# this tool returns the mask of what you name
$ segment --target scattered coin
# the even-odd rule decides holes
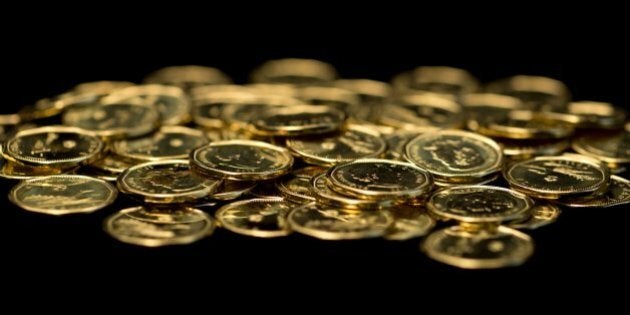
[[[164,126],[156,132],[146,137],[118,141],[113,144],[113,152],[124,159],[139,161],[153,161],[169,159],[178,159],[187,158],[192,150],[209,142],[202,131],[180,126]]]
[[[158,126],[160,122],[160,116],[158,110],[152,106],[133,104],[117,104],[115,103],[96,106],[72,108],[65,112],[62,118],[64,125],[73,126],[88,130],[93,132],[99,136],[108,139],[117,139],[141,136],[149,133],[155,130]]]
[[[239,234],[257,237],[278,237],[285,236],[291,233],[286,217],[291,209],[296,206],[281,199],[253,199],[234,202],[221,207],[216,213],[216,217],[222,227]]]

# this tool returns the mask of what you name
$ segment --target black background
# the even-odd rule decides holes
[[[373,25],[365,32],[366,24],[355,24],[339,30],[329,26],[321,30],[296,30],[298,35],[283,31],[292,24],[262,30],[253,24],[245,32],[224,33],[231,24],[206,22],[173,29],[166,26],[127,29],[109,21],[92,21],[87,20],[52,30],[43,27],[31,33],[9,33],[5,39],[2,74],[5,78],[1,111],[9,113],[40,98],[62,92],[80,82],[99,80],[139,80],[148,72],[167,65],[200,64],[219,67],[240,83],[244,82],[250,69],[268,59],[287,57],[305,57],[325,60],[335,65],[343,77],[364,77],[387,81],[396,73],[421,65],[447,65],[465,68],[484,81],[520,74],[546,75],[562,80],[571,88],[575,98],[609,101],[628,108],[628,50],[616,39],[607,39],[605,26],[594,33],[588,27],[572,30],[573,24],[549,31],[493,33],[500,24],[470,30],[463,24],[458,31],[435,33],[432,27],[410,25],[386,29]],[[61,217],[51,217],[22,211],[4,199],[0,220],[8,227],[3,257],[8,266],[5,270],[19,276],[21,284],[54,285],[61,282],[108,283],[121,288],[146,288],[147,283],[187,283],[246,291],[265,291],[265,284],[282,284],[287,289],[324,285],[326,293],[357,289],[395,291],[403,284],[419,287],[449,286],[451,280],[476,285],[500,282],[515,286],[527,283],[544,283],[547,289],[588,281],[627,280],[627,228],[630,217],[627,207],[566,210],[556,224],[530,232],[536,243],[535,255],[522,267],[494,270],[472,271],[460,270],[431,261],[418,251],[418,240],[397,243],[378,240],[344,242],[326,242],[295,235],[286,238],[269,240],[243,237],[218,229],[212,237],[187,246],[149,249],[122,244],[108,237],[101,229],[102,219],[115,211],[131,204],[125,197],[120,197],[113,206],[93,214]],[[86,35],[75,31],[87,22],[106,24]],[[2,180],[0,194],[5,195],[14,183]],[[169,289],[182,287],[172,284]]]

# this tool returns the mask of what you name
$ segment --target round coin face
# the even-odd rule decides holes
[[[165,126],[155,133],[146,137],[127,140],[121,140],[114,143],[113,148],[115,153],[124,158],[141,161],[152,161],[170,159],[182,159],[187,158],[192,150],[205,144],[208,142],[202,131],[178,126]]]
[[[432,179],[430,174],[424,170],[412,164],[397,161],[374,159],[365,159],[339,165],[330,169],[328,173],[332,189],[338,192],[356,197],[362,199],[408,199],[418,197],[427,193],[432,187]]]
[[[119,241],[135,245],[151,247],[155,247],[167,245],[188,244],[203,238],[211,234],[215,227],[214,221],[207,214],[200,210],[192,208],[184,207],[169,209],[162,208],[150,209],[142,207],[135,207],[122,210],[107,218],[104,223],[104,229],[111,236]]]
[[[345,113],[337,109],[327,106],[319,106],[300,105],[288,107],[271,108],[263,112],[261,117],[257,117],[252,120],[253,132],[257,134],[277,136],[295,136],[319,134],[331,132],[340,129],[346,118]]]
[[[389,208],[395,204],[392,200],[372,200],[355,198],[341,194],[333,190],[329,186],[329,182],[326,174],[322,174],[313,178],[310,183],[310,188],[314,196],[318,203],[325,205],[329,207],[338,208],[360,210],[373,210]]]
[[[430,234],[422,244],[422,250],[431,258],[442,263],[461,268],[472,269],[498,268],[521,265],[532,255],[534,246],[530,237],[523,233],[506,227],[499,227],[495,233],[483,230],[471,232],[456,225]]]
[[[263,142],[255,141],[235,140],[231,141],[215,142],[205,146],[195,149],[191,154],[191,163],[196,171],[216,177],[234,180],[260,180],[276,178],[288,172],[294,161],[292,156],[286,149]]]
[[[492,223],[513,220],[527,216],[531,210],[533,202],[530,198],[523,194],[499,187],[489,186],[459,186],[441,190],[431,196],[427,204],[428,210],[433,214],[441,218],[448,219],[453,219],[461,222],[480,223]]]
[[[191,171],[187,160],[165,160],[167,161],[150,162],[136,165],[128,169],[119,176],[117,183],[121,192],[142,197],[143,200],[150,203],[168,203],[189,202],[201,199],[206,198],[215,191],[221,184],[219,180],[211,179],[198,176]]]
[[[286,145],[290,150],[310,164],[325,166],[331,166],[337,164],[351,161],[362,158],[376,157],[383,153],[386,148],[386,144],[378,132],[370,128],[361,126],[351,126],[348,129],[337,134],[324,137],[296,139],[291,139],[287,140]]]
[[[253,199],[240,201],[229,204],[222,207],[216,212],[216,217],[222,227],[236,233],[250,236],[267,238],[284,236],[289,235],[291,231],[286,220],[286,216],[295,205],[277,198],[275,199]]]
[[[543,203],[537,202],[532,208],[530,216],[523,219],[511,222],[508,225],[509,227],[517,229],[527,229],[531,230],[539,228],[555,222],[561,213],[560,208],[552,204],[548,203]]]
[[[60,168],[88,163],[98,158],[104,146],[102,141],[90,134],[77,128],[67,127],[53,126],[51,127],[43,127],[25,130],[17,133],[14,137],[7,142],[3,151],[11,157],[18,161],[28,165],[56,167]]]
[[[456,181],[477,180],[500,170],[503,158],[500,146],[491,139],[468,132],[453,130],[445,130],[418,136],[411,140],[406,147],[406,157],[413,163],[427,170],[437,178]]]
[[[619,164],[630,162],[630,132],[622,132],[611,135],[597,136],[586,135],[577,138],[573,141],[572,148],[578,153],[594,157],[608,163]]]
[[[599,196],[594,197],[590,196],[580,197],[569,197],[558,200],[559,203],[565,206],[577,208],[586,207],[595,207],[599,208],[604,207],[611,207],[630,203],[630,181],[621,177],[613,175],[611,177],[611,181],[605,193]]]
[[[602,165],[597,161],[593,159],[577,155],[569,156],[545,157],[540,157],[516,163],[511,166],[504,171],[504,176],[512,188],[519,191],[535,195],[540,198],[557,199],[559,196],[592,192],[596,191],[609,182],[610,176],[608,168]]]
[[[389,227],[393,222],[393,218],[389,212],[385,211],[359,211],[347,210],[312,203],[293,209],[288,217],[288,221],[292,229],[296,232],[320,239],[331,240],[340,240],[359,239],[377,237],[384,235]]]
[[[419,211],[421,208],[413,206],[399,206],[391,211],[394,216],[394,222],[388,231],[384,238],[388,240],[402,241],[423,236],[429,233],[436,223],[436,221],[429,215],[425,212]]]
[[[60,215],[78,213],[88,213],[101,209],[114,202],[117,195],[117,190],[110,184],[103,180],[81,175],[53,175],[25,180],[14,187],[9,194],[9,199],[15,204],[24,209],[29,211],[53,215]]]
[[[422,93],[409,95],[402,97],[399,103],[385,107],[378,120],[382,124],[406,130],[410,130],[420,132],[434,131],[438,129],[457,128],[462,127],[464,123],[464,118],[462,106],[458,103],[437,94],[431,93]]]
[[[487,136],[514,139],[556,139],[565,138],[571,135],[574,130],[573,126],[565,122],[559,120],[548,118],[543,118],[536,112],[519,110],[515,111],[511,111],[505,119],[490,121],[479,126],[477,131],[482,134]]]
[[[99,136],[110,139],[117,139],[121,138],[141,136],[149,133],[156,129],[159,124],[160,118],[159,113],[155,107],[151,106],[132,104],[114,104],[73,108],[66,111],[62,117],[64,125],[73,126],[92,131]]]
[[[315,201],[315,198],[310,188],[310,183],[312,178],[324,173],[327,169],[313,166],[296,170],[279,180],[276,184],[277,189],[281,196],[284,197],[288,201],[300,204],[305,203],[309,203]]]

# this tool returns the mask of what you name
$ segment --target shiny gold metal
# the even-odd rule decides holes
[[[87,82],[81,83],[73,87],[71,91],[75,93],[81,94],[106,95],[121,89],[135,85],[134,83],[126,81],[95,81],[91,82]]]
[[[361,158],[379,157],[386,149],[386,144],[377,131],[368,127],[356,125],[350,125],[346,130],[339,133],[323,137],[301,138],[287,139],[286,144],[287,148],[300,157],[308,163],[323,166],[331,166],[337,164],[352,161]]]
[[[396,203],[395,200],[369,200],[356,198],[342,194],[330,189],[330,184],[326,174],[322,174],[311,179],[310,184],[310,188],[317,202],[328,207],[339,208],[353,210],[373,210],[386,209],[391,207]]]
[[[504,156],[513,160],[520,160],[532,158],[538,156],[552,156],[560,154],[569,148],[571,143],[568,139],[528,140],[500,139],[495,139],[497,143],[501,146]]]
[[[220,226],[235,233],[250,236],[266,238],[286,236],[291,233],[286,217],[291,210],[295,205],[287,202],[280,198],[273,199],[252,199],[235,202],[226,205],[217,210],[215,215],[220,224]]]
[[[511,139],[555,139],[566,138],[573,134],[574,128],[571,124],[556,119],[544,117],[533,111],[528,111],[519,110],[511,111],[504,120],[489,121],[477,128],[477,132],[484,135],[492,137],[497,137]]]
[[[130,194],[141,198],[144,202],[151,203],[179,203],[196,201],[207,198],[219,188],[221,184],[220,180],[205,178],[196,175],[190,171],[188,160],[166,160],[164,161],[150,162],[136,165],[131,167],[125,171],[118,177],[117,184],[119,190],[123,193]]]
[[[155,130],[158,126],[160,122],[160,115],[155,107],[146,105],[130,104],[114,104],[104,104],[100,106],[80,107],[72,108],[66,111],[62,118],[64,125],[77,127],[94,132],[98,136],[108,139],[117,139],[141,136],[149,133]]]
[[[547,111],[554,111],[563,112],[570,100],[571,96],[569,91],[565,84],[560,81],[551,78],[536,76],[519,75],[496,81],[487,85],[486,91],[494,93],[509,95],[521,99],[528,109],[532,110]]]
[[[220,117],[231,129],[247,129],[250,122],[256,118],[260,117],[263,113],[271,108],[289,106],[296,106],[302,104],[302,102],[296,99],[284,96],[272,95],[255,95],[253,94],[249,96],[242,95],[237,102],[228,103],[221,107],[221,112]]]
[[[501,226],[494,232],[489,232],[485,230],[470,231],[458,226],[453,226],[430,234],[422,244],[422,250],[432,259],[455,267],[469,269],[480,269],[499,268],[522,265],[533,253],[534,247],[532,239],[525,234],[513,229]]]
[[[479,89],[479,81],[471,75],[468,71],[458,68],[439,66],[423,66],[418,67],[411,71],[402,73],[393,78],[392,84],[397,94],[405,94],[416,91],[425,91],[449,95],[457,95],[475,92]]]
[[[393,218],[391,214],[385,210],[375,211],[359,211],[343,209],[310,203],[294,209],[289,213],[288,220],[291,228],[296,232],[313,237],[326,240],[346,240],[379,237],[385,234],[393,222]]]
[[[131,161],[123,158],[114,154],[109,153],[102,158],[96,161],[91,163],[90,166],[98,170],[102,171],[106,173],[117,174],[121,173],[130,167],[139,164],[140,162]]]
[[[29,211],[52,215],[60,215],[80,213],[89,213],[103,208],[113,203],[117,196],[117,190],[110,184],[103,180],[81,175],[54,175],[29,179],[21,182],[13,188],[9,194],[9,200],[18,206]]]
[[[543,202],[537,202],[532,208],[531,213],[528,217],[514,221],[509,223],[508,226],[515,229],[527,229],[531,230],[539,228],[553,223],[557,220],[561,213],[560,208],[552,204]]]
[[[608,164],[613,167],[623,164],[630,163],[630,132],[623,131],[619,133],[599,135],[589,135],[587,134],[574,139],[571,147],[578,153],[596,158]]]
[[[16,161],[13,161],[6,159],[0,154],[0,178],[3,178],[15,180],[24,180],[42,176],[57,175],[65,173],[71,173],[79,167],[64,169],[46,167],[35,167],[22,164]]]
[[[252,84],[248,84],[242,87],[246,88],[252,93],[260,95],[276,95],[297,98],[298,94],[298,90],[296,85],[290,84],[283,84],[261,83],[256,83]]]
[[[383,136],[387,144],[387,150],[384,155],[385,158],[395,160],[406,161],[405,154],[405,148],[408,142],[412,139],[418,136],[418,133],[408,131],[400,130]]]
[[[140,246],[155,247],[170,245],[180,245],[192,243],[210,235],[215,230],[215,224],[211,217],[202,211],[194,208],[177,206],[170,208],[146,208],[142,206],[124,209],[108,217],[104,222],[104,230],[112,237],[122,242]]]
[[[427,203],[427,209],[435,216],[446,219],[452,219],[460,222],[473,223],[497,223],[509,221],[522,218],[528,216],[534,203],[530,198],[523,194],[504,188],[492,186],[479,186],[460,186],[443,189],[433,194]]]
[[[584,208],[588,207],[593,208],[603,208],[629,204],[630,202],[630,181],[622,177],[613,175],[611,178],[611,182],[604,194],[592,196],[574,197],[561,198],[557,202],[561,205],[574,208]]]
[[[293,157],[286,149],[263,142],[258,141],[238,140],[229,141],[215,142],[196,149],[190,154],[191,165],[195,171],[212,177],[233,180],[263,180],[276,178],[288,173],[294,161]]]
[[[466,113],[467,119],[466,125],[468,129],[474,131],[478,130],[480,125],[485,125],[491,122],[505,120],[508,116],[510,111],[515,110],[520,110],[525,109],[525,105],[519,99],[505,95],[489,93],[476,93],[463,95],[461,97],[462,104]]]
[[[176,86],[186,90],[199,86],[219,84],[227,84],[231,83],[231,79],[224,73],[218,69],[209,67],[194,65],[187,65],[185,66],[172,66],[163,68],[155,71],[146,76],[143,81],[146,84],[159,84]]]
[[[322,84],[336,79],[337,73],[334,67],[330,64],[321,61],[310,59],[287,58],[283,59],[271,60],[264,63],[254,70],[250,76],[251,81],[255,83],[277,83],[300,84]]]
[[[281,196],[288,201],[299,204],[312,202],[316,200],[310,188],[310,183],[313,178],[326,172],[326,169],[315,166],[311,166],[300,169],[294,171],[277,181],[276,184],[277,189]]]
[[[378,118],[378,122],[384,125],[391,126],[396,128],[414,131],[420,133],[442,129],[456,129],[464,126],[465,119],[462,106],[458,103],[439,94],[427,92],[407,95],[401,97],[396,103],[384,105],[383,111]]]
[[[187,158],[192,150],[208,143],[207,139],[202,131],[180,126],[163,126],[156,132],[151,135],[145,137],[118,141],[113,144],[113,152],[125,159],[137,161],[153,161],[171,159],[182,159]]]
[[[224,180],[220,188],[209,197],[214,200],[229,201],[236,199],[249,192],[257,186],[257,182],[240,181],[236,181]]]
[[[327,106],[319,106],[300,105],[296,106],[275,108],[269,108],[261,112],[261,116],[252,118],[250,130],[255,134],[271,136],[301,136],[328,133],[341,129],[346,117],[345,113],[337,109]]]
[[[403,241],[424,236],[429,233],[436,223],[436,222],[432,217],[422,210],[425,209],[414,206],[404,206],[400,205],[390,210],[394,217],[394,222],[387,232],[387,234],[383,237],[388,240],[399,241]]]
[[[333,87],[311,86],[303,87],[298,90],[298,98],[307,104],[316,105],[326,105],[340,110],[344,112],[348,115],[352,115],[357,111],[361,101],[360,97],[354,92],[347,90]]]
[[[577,116],[578,120],[577,127],[582,128],[593,128],[616,129],[622,127],[627,117],[627,113],[624,109],[617,107],[610,103],[591,101],[571,102],[567,108],[567,114]]]

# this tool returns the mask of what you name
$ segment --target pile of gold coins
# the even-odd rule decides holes
[[[533,240],[520,230],[535,229],[556,221],[562,208],[615,206],[630,203],[630,181],[619,176],[630,162],[630,128],[624,110],[609,103],[589,101],[572,102],[570,92],[563,83],[546,77],[516,76],[483,85],[465,70],[447,67],[421,67],[395,76],[391,83],[362,79],[339,79],[333,65],[310,59],[284,59],[265,62],[251,73],[251,84],[235,85],[221,70],[199,66],[178,66],[161,69],[146,76],[143,83],[104,81],[79,84],[64,94],[41,100],[15,114],[0,116],[1,158],[0,177],[21,181],[9,192],[9,200],[25,210],[52,215],[87,213],[108,207],[121,193],[136,201],[137,206],[112,213],[104,222],[104,231],[121,242],[144,246],[187,244],[208,237],[218,227],[247,236],[266,238],[287,236],[293,232],[324,240],[351,240],[380,237],[393,242],[425,237],[419,247],[431,259],[460,268],[498,268],[523,264],[534,252]]]

